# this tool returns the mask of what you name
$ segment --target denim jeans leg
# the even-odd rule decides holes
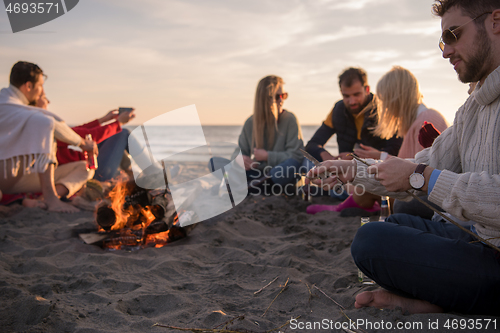
[[[351,252],[356,265],[367,275],[388,291],[407,297],[424,300],[450,311],[474,314],[500,314],[500,289],[497,285],[500,281],[500,258],[497,252],[481,243],[470,243],[474,238],[454,225],[436,222],[405,214],[396,214],[391,216],[384,222],[372,222],[365,225],[358,230],[351,247]]]
[[[302,163],[295,159],[291,158],[286,160],[280,164],[276,166],[271,169],[270,174],[272,178],[273,183],[278,185],[285,186],[288,184],[295,184],[299,178],[297,174]]]
[[[106,181],[114,177],[117,172],[125,150],[128,144],[128,139],[130,132],[128,129],[122,128],[122,131],[101,142],[98,146],[99,150],[98,161],[98,168],[93,178],[100,181]]]

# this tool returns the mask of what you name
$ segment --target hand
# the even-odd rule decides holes
[[[135,113],[133,109],[132,111],[128,112],[122,112],[122,113],[118,115],[117,120],[120,124],[122,126],[124,125],[134,118],[135,118]]]
[[[106,115],[99,119],[98,120],[100,124],[116,119],[118,116],[118,109],[114,109],[114,110],[109,111]]]
[[[326,150],[322,152],[321,151],[320,155],[323,161],[330,160],[334,160],[338,158],[336,158],[327,151]]]
[[[36,106],[43,109],[47,110],[48,109],[48,105],[50,102],[47,98],[45,94],[46,93],[42,93],[42,94],[36,102]]]
[[[338,155],[339,156],[333,157],[333,159],[337,160],[341,159],[339,160],[352,160],[353,158],[350,154],[352,153],[347,152],[343,152]]]
[[[253,160],[248,156],[244,155],[242,155],[245,169],[247,171],[257,168],[257,167],[259,164],[259,163]]]
[[[95,154],[97,157],[99,153],[97,145],[95,142],[96,141],[84,139],[82,138],[80,145],[80,148],[90,154]]]
[[[338,179],[339,179],[344,183],[350,182],[355,178],[357,166],[355,161],[343,160],[329,160],[323,162],[318,166],[310,170],[306,176],[305,184],[312,183],[321,187],[327,190],[331,189],[336,184]],[[325,174],[325,172],[331,174],[330,177],[322,179],[315,179],[315,178]]]
[[[367,172],[375,175],[375,179],[379,181],[389,192],[403,192],[412,188],[409,182],[409,177],[415,170],[418,164],[412,162],[408,160],[390,156],[384,162],[368,167]],[[431,167],[427,167],[424,173],[426,180],[424,187],[420,190],[427,191],[428,180],[433,170]]]
[[[381,153],[382,152],[372,147],[361,144],[360,145],[361,149],[356,149],[355,148],[354,153],[361,158],[367,158],[380,159]]]
[[[258,161],[267,161],[268,159],[268,153],[267,151],[263,149],[255,148],[253,154],[254,152],[255,160]]]

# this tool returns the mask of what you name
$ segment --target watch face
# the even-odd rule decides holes
[[[420,189],[424,186],[425,180],[424,176],[422,174],[418,173],[414,173],[410,176],[409,181],[411,186],[415,189]]]

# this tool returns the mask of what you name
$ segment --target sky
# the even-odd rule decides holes
[[[187,0],[81,0],[75,8],[53,21],[22,32],[12,33],[4,7],[0,7],[0,87],[8,86],[8,78],[12,65],[19,60],[34,62],[49,76],[44,88],[50,101],[50,110],[58,114],[70,125],[76,125],[93,120],[120,106],[135,107],[137,116],[132,124],[140,124],[167,112],[195,103],[202,125],[241,125],[252,113],[256,86],[260,79],[273,73],[284,79],[289,98],[285,101],[284,108],[294,113],[302,125],[320,125],[336,102],[341,99],[337,76],[349,66],[365,68],[373,93],[380,77],[395,65],[406,67],[418,78],[426,106],[439,110],[451,124],[456,111],[466,99],[468,87],[458,81],[456,73],[447,59],[443,59],[437,44],[441,33],[440,19],[431,14],[432,0]],[[180,119],[179,124],[190,124],[190,120]]]

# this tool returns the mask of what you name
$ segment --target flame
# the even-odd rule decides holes
[[[110,230],[118,230],[124,228],[126,225],[129,217],[133,212],[133,207],[129,207],[126,209],[124,209],[125,198],[128,193],[127,183],[123,181],[119,181],[113,189],[109,194],[111,201],[111,207],[116,215],[116,221]]]
[[[151,211],[149,206],[147,206],[141,209],[142,216],[143,215],[147,220],[146,222],[143,226],[143,228],[145,228],[151,224],[156,218]]]
[[[159,248],[164,246],[168,243],[169,239],[169,232],[167,229],[167,231],[154,234],[151,234],[147,235],[146,240],[146,244],[144,245],[149,246],[154,245],[155,248]]]
[[[175,234],[168,231],[153,233],[149,234],[147,229],[149,225],[157,219],[153,213],[154,209],[149,206],[132,205],[126,202],[127,196],[131,195],[133,189],[130,184],[121,178],[116,184],[112,191],[108,195],[111,202],[110,208],[115,212],[116,221],[111,228],[111,232],[115,234],[111,240],[105,242],[104,247],[113,250],[118,250],[129,247],[133,248],[138,247],[142,248],[149,247],[161,248],[171,241]],[[178,216],[179,215],[175,214],[173,224],[178,225]],[[101,227],[99,232],[105,232]]]

